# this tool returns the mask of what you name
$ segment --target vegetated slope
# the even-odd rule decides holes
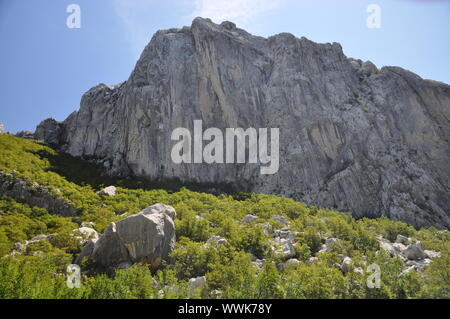
[[[77,213],[71,218],[49,213],[46,209],[27,205],[27,198],[0,195],[0,298],[172,298],[195,297],[252,298],[378,298],[450,297],[450,275],[447,268],[450,258],[450,233],[432,228],[416,230],[404,223],[392,221],[385,218],[356,220],[348,214],[320,209],[287,198],[256,194],[241,194],[235,197],[194,192],[186,189],[174,192],[158,189],[139,188],[143,181],[107,179],[100,176],[96,167],[37,143],[7,135],[0,135],[0,168],[3,176],[10,174],[38,190],[47,189],[49,194],[66,202]],[[97,231],[103,231],[109,222],[119,220],[158,202],[174,206],[177,212],[176,226],[177,240],[176,247],[162,269],[152,273],[147,265],[134,265],[126,270],[117,270],[115,276],[109,277],[104,274],[84,275],[80,289],[69,289],[66,284],[65,269],[79,252],[82,245],[72,232],[83,222],[93,222]],[[379,235],[393,242],[399,234],[421,241],[425,249],[438,251],[442,254],[421,271],[405,271],[406,267],[400,256],[392,257],[380,248]],[[375,262],[381,269],[381,288],[368,288],[366,281],[371,272],[366,269]],[[294,252],[288,257],[277,249],[275,241],[281,242],[282,233],[292,240]],[[118,186],[118,195],[104,198],[96,193],[102,186],[111,184]],[[207,285],[194,291],[189,290],[189,279],[206,275]],[[342,271],[342,256],[351,257],[350,269]],[[222,244],[204,243],[215,235],[227,240]],[[30,240],[33,236],[53,234],[51,240]],[[22,253],[18,242],[30,241]],[[249,222],[243,222],[248,214],[259,217]]]

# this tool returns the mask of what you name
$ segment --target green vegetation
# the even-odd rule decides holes
[[[196,192],[184,188],[178,191],[145,188],[142,180],[121,180],[101,176],[96,167],[37,143],[7,135],[0,135],[0,170],[48,189],[53,196],[62,198],[80,213],[72,219],[50,214],[43,208],[33,207],[7,196],[0,196],[0,298],[195,298],[210,297],[233,298],[450,298],[450,233],[432,228],[416,230],[402,222],[395,222],[384,218],[355,220],[348,214],[320,209],[286,198],[260,194],[218,195]],[[81,222],[94,222],[97,231],[102,232],[111,221],[116,221],[159,202],[173,206],[177,212],[176,228],[177,244],[168,261],[155,273],[146,265],[137,264],[126,270],[117,270],[113,278],[103,274],[83,276],[80,289],[67,288],[65,270],[81,248],[72,235],[73,229],[78,228]],[[399,233],[421,242],[425,248],[441,252],[442,257],[435,259],[422,273],[413,271],[402,275],[403,263],[399,258],[392,258],[380,248],[377,239],[380,235],[392,242]],[[290,223],[290,231],[295,234],[295,257],[300,263],[281,271],[278,266],[284,262],[271,248],[273,244],[268,231],[281,229],[282,225],[271,217],[282,214]],[[23,242],[41,234],[54,234],[51,241],[43,241],[32,244],[21,254],[11,254],[17,242]],[[370,273],[366,267],[375,262],[381,269],[381,288],[368,288],[366,282]],[[340,262],[339,254],[352,257],[352,268],[360,267],[363,271],[344,274],[334,265]],[[189,291],[188,279],[205,275],[208,284],[194,292]],[[104,197],[95,194],[99,189],[110,184],[118,186],[118,196]],[[341,240],[329,245],[333,251],[317,253],[325,239],[335,237]],[[204,245],[208,238],[216,235],[226,238],[227,242],[221,245]],[[241,222],[247,214],[257,215],[258,219],[249,223]],[[263,267],[256,267],[251,261],[257,258],[266,260]],[[307,262],[312,255],[319,258],[313,263]]]

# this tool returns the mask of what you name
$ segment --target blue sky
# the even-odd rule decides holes
[[[72,112],[78,109],[81,95],[91,87],[99,83],[114,84],[126,80],[133,68],[142,50],[156,30],[189,25],[195,16],[210,17],[216,22],[230,20],[253,34],[267,36],[282,32],[289,32],[299,37],[304,36],[316,42],[340,42],[347,56],[372,61],[379,67],[386,65],[397,65],[414,72],[422,77],[450,83],[450,0],[318,0],[313,1],[297,0],[69,0],[0,0],[0,119],[8,131],[33,130],[40,121],[51,116],[62,121]],[[381,6],[381,29],[369,29],[366,24],[367,16],[366,7],[372,3]],[[81,29],[69,29],[66,24],[68,4],[77,3],[81,9]]]

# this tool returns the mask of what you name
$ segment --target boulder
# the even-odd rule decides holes
[[[344,274],[348,273],[351,269],[352,259],[349,257],[345,257],[341,266],[341,270]]]
[[[250,223],[254,221],[260,217],[253,215],[249,214],[245,216],[243,220],[244,223]]]
[[[300,261],[298,259],[292,258],[282,264],[282,267],[281,267],[283,271],[296,268],[300,263]]]
[[[275,215],[271,217],[273,218],[272,219],[277,221],[283,225],[288,225],[289,223],[284,216],[279,215]]]
[[[432,259],[441,257],[441,253],[436,251],[428,250],[424,250],[425,254],[426,254],[427,258]]]
[[[137,214],[128,217],[115,223],[110,224],[98,240],[90,240],[77,259],[77,263],[80,263],[83,258],[86,258],[93,264],[106,269],[116,268],[124,263],[146,263],[151,265],[155,269],[159,267],[162,260],[166,259],[175,246],[175,230],[173,218],[176,216],[175,210],[170,206],[162,204],[157,204],[148,208]]]
[[[294,242],[292,239],[288,239],[278,237],[273,240],[273,244],[272,249],[273,250],[275,254],[284,259],[288,259],[293,257],[295,254]]]
[[[199,289],[203,287],[207,284],[206,277],[204,276],[199,276],[201,277],[191,278],[189,281],[189,290],[190,294],[193,294],[196,289]]]
[[[221,245],[227,243],[227,241],[226,239],[221,237],[222,236],[213,236],[206,241],[206,245]]]
[[[97,193],[98,194],[102,196],[115,196],[117,194],[117,190],[115,186],[109,186],[105,188],[104,188]]]
[[[426,259],[416,260],[409,260],[405,262],[405,266],[409,267],[413,266],[415,270],[420,271],[424,269],[426,267],[432,263],[431,259],[425,258]]]
[[[260,269],[264,267],[265,261],[265,259],[256,259],[252,261],[253,266],[255,266],[255,267]]]
[[[402,251],[402,254],[406,259],[411,260],[418,260],[425,259],[427,256],[425,252],[422,247],[421,243],[417,242],[416,244],[412,244],[408,246],[405,250]]]
[[[92,228],[88,227],[81,227],[77,229],[72,230],[76,238],[78,238],[79,242],[83,245],[89,240],[91,239],[95,241],[97,241],[99,237],[97,231]]]
[[[395,243],[399,243],[405,245],[406,245],[410,244],[411,239],[407,237],[400,234],[398,234],[396,239]]]
[[[81,225],[81,227],[85,227],[94,228],[95,224],[96,223],[90,222],[82,222]]]

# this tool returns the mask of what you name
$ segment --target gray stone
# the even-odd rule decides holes
[[[296,255],[295,254],[294,241],[291,239],[277,237],[273,239],[272,251],[273,250],[275,254],[276,255],[277,255],[281,258],[286,259],[284,260],[291,258]]]
[[[159,267],[162,260],[166,259],[175,246],[175,229],[172,217],[175,217],[175,211],[172,207],[162,204],[156,204],[137,214],[128,217],[115,223],[110,224],[98,240],[90,240],[77,259],[78,264],[84,258],[96,265],[107,269],[116,268],[124,263],[146,263],[151,265],[155,269]]]
[[[244,223],[250,223],[258,219],[259,218],[258,216],[254,216],[254,215],[249,214],[245,216],[243,220]]]
[[[360,267],[355,267],[357,268],[354,268],[353,272],[355,273],[362,274],[360,275],[364,274],[364,270]]]
[[[400,234],[398,234],[395,242],[398,243],[406,245],[410,244],[411,239],[407,237]]]
[[[73,234],[74,232],[76,239],[77,237],[81,245],[84,245],[88,240],[92,240],[97,241],[99,237],[97,231],[92,228],[88,227],[81,227],[77,229],[75,229],[73,230]]]
[[[288,225],[289,223],[284,216],[279,215],[275,215],[271,217],[273,218],[272,219],[282,224],[283,225]]]
[[[81,227],[85,227],[94,228],[95,224],[96,223],[90,222],[82,222],[81,225]]]
[[[145,49],[127,81],[115,86],[99,84],[83,95],[80,108],[61,123],[59,140],[62,149],[75,156],[100,158],[105,162],[109,174],[123,176],[132,174],[153,180],[191,182],[219,185],[228,185],[236,190],[283,195],[325,208],[349,211],[356,217],[379,217],[383,215],[395,220],[404,221],[416,227],[450,228],[450,175],[447,168],[450,155],[450,87],[443,83],[425,80],[413,73],[398,67],[384,67],[378,70],[372,63],[346,58],[339,43],[320,44],[285,33],[266,38],[254,36],[228,22],[217,25],[206,19],[196,18],[190,27],[158,31]],[[261,164],[236,165],[220,164],[176,164],[171,159],[171,133],[175,128],[186,127],[192,132],[194,119],[203,120],[203,128],[280,128],[280,169],[276,175],[260,175]]]
[[[351,268],[352,260],[350,257],[345,257],[341,266],[341,271],[345,274],[349,272],[350,272]]]
[[[282,270],[285,271],[291,269],[295,269],[300,263],[300,261],[298,259],[292,258],[288,260],[282,265]]]
[[[104,196],[115,196],[117,194],[117,190],[115,186],[109,186],[105,188],[104,188],[98,192],[99,195]]]
[[[428,250],[424,250],[425,254],[426,254],[427,258],[432,259],[441,257],[441,253],[436,251]]]
[[[427,255],[423,249],[421,244],[422,243],[418,242],[416,244],[412,244],[408,246],[405,250],[402,251],[402,255],[409,260],[419,260],[424,259],[428,256]]]
[[[190,294],[193,294],[195,290],[200,289],[203,287],[207,284],[206,277],[204,276],[199,276],[201,277],[191,278],[189,281],[189,288]]]
[[[4,124],[2,123],[0,123],[0,134],[5,134],[6,132],[4,128]]]
[[[222,236],[213,236],[206,241],[206,245],[222,245],[226,243],[227,243],[227,241],[226,239],[221,237]]]
[[[310,265],[314,262],[318,260],[318,257],[310,257],[307,262],[308,265]]]

